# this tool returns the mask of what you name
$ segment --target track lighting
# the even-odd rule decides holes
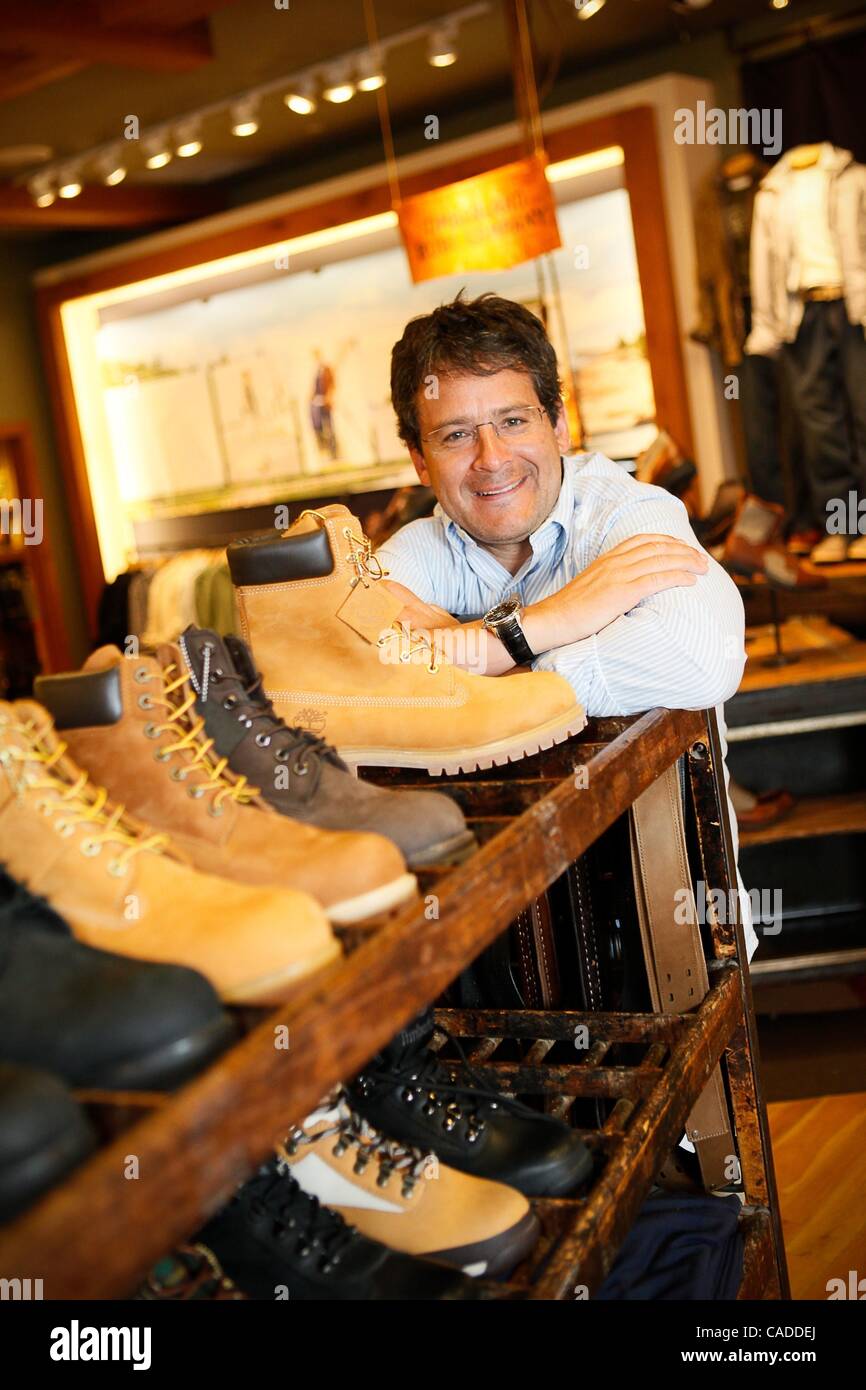
[[[386,79],[381,63],[377,61],[371,51],[365,57],[360,60],[358,67],[357,88],[364,92],[374,91],[384,86]]]
[[[605,0],[575,0],[575,8],[577,12],[577,17],[581,20],[587,20],[599,12],[605,4]]]
[[[124,180],[127,174],[127,169],[122,163],[120,157],[113,152],[100,160],[97,167],[99,176],[103,184],[110,187],[116,186]]]
[[[343,63],[334,65],[327,69],[325,75],[325,83],[322,94],[325,99],[334,104],[341,104],[347,102],[354,95],[355,89],[354,85],[349,78],[349,70],[347,64]]]
[[[199,133],[199,123],[192,119],[178,126],[175,133],[176,142],[175,151],[176,155],[181,158],[189,158],[194,156],[202,150],[202,143]]]
[[[167,165],[172,160],[172,153],[165,135],[161,133],[141,141],[145,165],[149,170],[157,170]]]
[[[57,193],[61,198],[70,199],[79,195],[83,189],[78,172],[73,168],[69,168],[60,172]]]
[[[429,37],[427,60],[430,65],[436,67],[448,67],[457,61],[456,41],[457,35],[454,26],[445,25],[433,31]]]
[[[233,103],[230,109],[231,130],[234,135],[241,138],[251,136],[259,130],[258,113],[258,102],[256,98],[249,97]]]
[[[47,207],[55,202],[57,194],[48,176],[43,174],[35,176],[26,186],[37,207]]]
[[[283,100],[287,107],[297,114],[306,115],[313,113],[316,109],[315,90],[315,82],[311,76],[298,82],[284,95]]]

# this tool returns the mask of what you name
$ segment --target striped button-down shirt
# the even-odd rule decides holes
[[[681,539],[700,550],[683,503],[662,488],[637,482],[620,466],[599,453],[570,455],[563,458],[563,478],[557,503],[543,524],[528,538],[532,553],[514,576],[437,505],[432,517],[410,522],[376,552],[391,577],[422,599],[463,620],[477,618],[515,592],[527,607],[560,590],[603,554],[628,537],[655,532]],[[722,703],[737,691],[745,663],[743,603],[733,581],[711,556],[708,569],[693,586],[680,586],[652,595],[593,635],[537,656],[533,669],[554,671],[567,679],[589,715],[602,716],[636,713],[658,705],[686,710],[716,706],[724,747],[725,731]],[[751,953],[757,943],[751,924],[748,898],[743,899],[743,912]],[[735,847],[737,839],[736,817],[730,808]]]

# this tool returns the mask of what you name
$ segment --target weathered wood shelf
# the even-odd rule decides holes
[[[102,1122],[105,1144],[85,1166],[0,1235],[0,1275],[43,1278],[45,1298],[93,1299],[129,1296],[152,1263],[174,1245],[187,1240],[332,1085],[352,1075],[416,1013],[431,1002],[534,900],[562,875],[665,769],[686,753],[705,882],[728,890],[734,873],[727,812],[719,787],[720,748],[713,713],[657,710],[629,718],[592,721],[575,740],[513,766],[453,779],[428,779],[425,774],[383,772],[376,779],[410,785],[446,784],[473,820],[492,825],[479,849],[457,868],[420,875],[422,893],[437,895],[435,915],[423,898],[394,915],[376,931],[356,933],[344,958],[303,986],[288,1004],[256,1020],[247,1034],[203,1075],[172,1097],[88,1096]],[[444,1010],[437,1016],[447,1032],[473,1039],[474,1066],[524,1095],[543,1095],[550,1111],[566,1116],[577,1097],[608,1097],[616,1101],[605,1123],[585,1134],[596,1161],[591,1185],[575,1199],[538,1203],[545,1234],[538,1252],[500,1292],[503,1297],[570,1298],[575,1281],[597,1290],[708,1076],[723,1058],[737,1133],[749,1234],[743,1290],[759,1288],[761,1297],[786,1297],[787,1286],[766,1120],[756,1074],[754,1023],[741,931],[737,923],[712,924],[711,990],[697,1011],[677,1015]],[[580,1021],[589,1027],[592,1045],[579,1062],[554,1052]],[[609,1049],[622,1041],[642,1049],[634,1065],[604,1064]],[[521,1061],[498,1056],[492,1038],[520,1039]],[[277,1025],[288,1027],[289,1049],[275,1046]],[[138,1178],[126,1178],[131,1154],[138,1158]]]

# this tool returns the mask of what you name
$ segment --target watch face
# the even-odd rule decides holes
[[[499,622],[515,613],[520,608],[520,601],[517,596],[513,596],[491,609],[486,616],[486,622],[491,623]]]

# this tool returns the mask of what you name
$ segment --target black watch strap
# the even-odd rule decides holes
[[[516,613],[496,623],[495,634],[503,644],[514,662],[518,665],[526,664],[532,661],[535,656],[527,641],[518,617]]]

